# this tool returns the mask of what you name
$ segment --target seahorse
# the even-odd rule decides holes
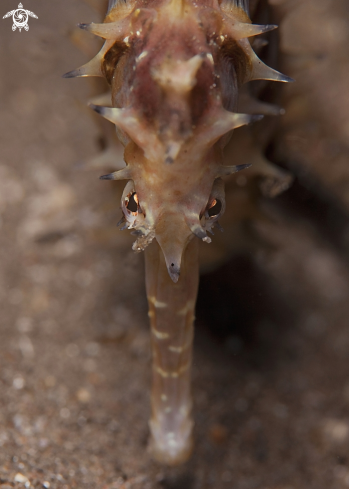
[[[249,164],[225,166],[224,151],[233,130],[260,120],[264,114],[279,113],[280,110],[257,104],[262,114],[256,115],[237,112],[238,97],[243,85],[252,80],[271,80],[289,83],[290,78],[269,67],[258,58],[251,43],[254,37],[275,29],[276,25],[254,25],[249,18],[249,0],[147,0],[109,0],[107,16],[102,24],[80,24],[81,28],[104,39],[105,43],[99,53],[87,64],[66,74],[67,78],[85,76],[105,77],[111,88],[111,101],[108,106],[90,105],[96,112],[115,124],[117,136],[125,147],[124,156],[126,166],[100,178],[108,180],[128,180],[121,199],[123,228],[131,229],[136,238],[133,251],[145,251],[146,283],[152,339],[153,371],[150,430],[150,450],[154,460],[167,465],[181,464],[189,458],[193,445],[192,401],[190,391],[194,317],[199,278],[198,265],[198,241],[210,244],[214,228],[220,228],[219,221],[225,210],[224,177],[249,168]]]

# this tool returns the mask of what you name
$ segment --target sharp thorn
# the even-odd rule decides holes
[[[130,169],[127,165],[126,167],[109,174],[103,175],[98,178],[101,180],[126,180],[131,178],[131,173]]]
[[[236,170],[236,172],[238,172],[245,169],[249,168],[253,165],[251,164],[243,164],[241,165],[237,165],[235,166]]]
[[[102,73],[100,66],[101,63],[100,58],[93,58],[90,62],[76,69],[64,74],[62,77],[65,78],[87,77],[92,76],[101,77],[105,76]]]
[[[256,122],[257,122],[263,119],[264,117],[264,115],[252,115],[251,117],[250,124]]]
[[[109,174],[100,176],[99,179],[102,180],[114,180],[113,175],[113,173],[111,173]]]
[[[98,106],[91,103],[88,105],[100,115],[114,124],[128,135],[139,147],[143,149],[146,157],[151,160],[165,159],[163,153],[163,147],[156,134],[148,130],[141,121],[139,116],[135,110],[131,108],[119,108]],[[117,178],[121,179],[121,175]],[[127,176],[123,177],[122,178],[128,178]]]
[[[121,219],[119,221],[116,226],[118,227],[123,223],[125,222],[125,216],[123,215]]]
[[[78,27],[91,33],[99,37],[110,40],[111,39],[115,41],[121,40],[125,35],[125,22],[121,21],[121,22],[100,23],[78,24]]]
[[[204,140],[206,144],[212,144],[224,135],[233,130],[260,120],[264,117],[261,115],[255,115],[236,113],[231,112],[226,110],[223,110],[216,114],[215,121],[209,122],[208,120],[207,128],[199,136]]]
[[[250,60],[252,68],[250,73],[244,81],[247,82],[254,80],[266,80],[282,82],[286,83],[295,81],[291,78],[271,68],[261,61],[252,48],[252,47],[248,39],[243,39],[238,42]]]
[[[221,166],[219,169],[218,176],[227,176],[238,172],[246,169],[252,166],[252,164],[241,164],[243,165],[225,166]]]
[[[73,70],[71,71],[66,73],[62,75],[62,78],[66,78],[66,79],[70,78],[74,78],[80,76],[78,72],[78,70]]]
[[[224,232],[224,230],[221,225],[220,225],[218,221],[216,221],[215,224],[218,229],[222,232]]]
[[[104,111],[104,107],[102,106],[96,105],[92,103],[90,103],[88,104],[90,108],[91,108],[97,113],[101,115],[103,115]]]
[[[277,25],[262,25],[243,23],[238,23],[228,28],[230,34],[236,41],[266,33],[277,28]]]

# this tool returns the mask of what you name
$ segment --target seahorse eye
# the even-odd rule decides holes
[[[136,192],[133,192],[132,194],[128,196],[125,200],[125,205],[128,210],[129,211],[134,215],[136,215],[138,212],[138,203],[139,205],[138,197]]]
[[[135,228],[145,216],[143,211],[140,205],[139,198],[134,186],[134,183],[131,179],[127,184],[122,195],[121,202],[122,211],[124,215],[127,225],[127,229],[135,229]]]
[[[222,209],[222,202],[218,199],[213,199],[209,205],[207,212],[208,216],[211,218],[215,217],[219,215]]]

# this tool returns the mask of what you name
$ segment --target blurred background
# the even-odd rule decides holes
[[[241,173],[227,184],[228,209],[222,223],[225,233],[215,236],[212,245],[202,245],[202,274],[197,312],[193,381],[196,448],[192,459],[183,467],[168,470],[151,462],[146,451],[148,433],[150,369],[150,343],[144,287],[143,256],[131,252],[132,236],[115,228],[121,215],[119,205],[123,184],[98,181],[100,175],[108,172],[108,160],[98,156],[110,147],[109,129],[86,106],[86,101],[103,90],[103,82],[83,79],[63,80],[60,75],[86,63],[98,49],[99,43],[87,33],[74,30],[75,24],[101,20],[101,2],[25,0],[23,7],[35,13],[39,19],[29,18],[29,32],[12,32],[12,18],[0,20],[0,434],[0,487],[139,489],[337,489],[349,487],[349,219],[349,82],[349,5],[347,0],[273,0],[255,10],[256,19],[280,24],[279,32],[270,37],[270,46],[260,46],[261,57],[297,81],[293,85],[257,84],[251,88],[265,100],[280,104],[287,111],[282,117],[266,118],[251,133],[237,132],[227,154],[232,164],[244,161],[244,150],[249,149],[248,162],[257,162],[250,174]],[[18,6],[16,0],[1,0],[1,17]],[[113,153],[121,158],[120,148]]]

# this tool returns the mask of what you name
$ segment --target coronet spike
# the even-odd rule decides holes
[[[124,109],[106,107],[104,106],[94,105],[93,103],[89,103],[89,107],[91,108],[100,115],[105,118],[111,122],[115,123],[117,123],[113,121],[118,121],[121,119],[120,115]]]
[[[277,81],[287,83],[295,81],[291,78],[271,68],[264,63],[259,58],[253,50],[248,40],[242,40],[238,41],[245,52],[248,56],[250,60],[252,67],[250,74],[245,81],[246,82],[257,80],[264,80]]]
[[[244,114],[232,113],[228,111],[224,111],[223,117],[215,123],[212,129],[214,130],[215,125],[217,132],[221,132],[221,136],[232,130],[251,123],[256,122],[263,119],[263,115],[254,115]]]
[[[252,164],[241,164],[243,165],[227,166],[222,166],[219,168],[218,175],[221,176],[227,176],[236,173],[240,171],[248,168],[252,166]]]
[[[115,22],[109,22],[111,23],[96,24],[98,23],[82,24],[78,24],[78,27],[104,39],[113,39],[114,41],[121,40],[126,36],[125,23]]]
[[[220,138],[224,135],[233,130],[242,126],[261,120],[264,117],[261,115],[256,115],[242,114],[230,112],[226,110],[222,109],[219,114],[216,114],[215,122],[208,124],[206,129],[200,134],[202,138],[206,144],[211,145],[215,143]]]
[[[131,173],[130,167],[126,167],[122,169],[109,174],[103,175],[98,178],[101,180],[121,180],[130,179],[132,178]]]
[[[276,81],[286,83],[294,82],[294,79],[275,70],[271,68],[264,63],[256,56],[252,64],[252,78],[248,81],[259,80],[265,80]]]
[[[162,158],[164,152],[156,135],[152,132],[146,130],[146,129],[139,120],[135,111],[131,108],[114,108],[98,106],[92,104],[88,105],[99,114],[111,122],[115,124],[118,128],[122,130],[143,150],[146,157],[151,160],[158,160]]]
[[[261,25],[245,23],[241,22],[242,23],[236,23],[228,28],[229,32],[233,39],[237,41],[242,39],[251,37],[266,33],[277,28],[277,25]]]
[[[86,77],[91,76],[102,77],[104,76],[101,69],[102,61],[103,57],[100,51],[94,58],[84,65],[63,75],[63,79],[64,78]]]

